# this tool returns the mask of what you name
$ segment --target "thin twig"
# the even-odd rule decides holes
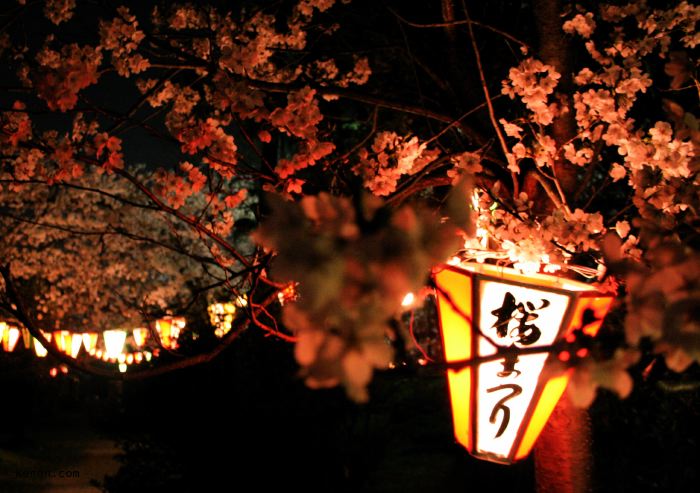
[[[510,154],[506,142],[496,117],[482,64],[480,51],[477,45],[471,23],[467,23],[471,43],[475,56],[481,84],[492,125],[496,133],[506,159]],[[517,176],[511,170],[511,174],[513,185],[513,194],[516,198],[519,194],[519,186]],[[463,1],[463,8],[468,21],[470,18],[466,6]]]

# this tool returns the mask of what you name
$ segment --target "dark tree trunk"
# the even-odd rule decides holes
[[[569,95],[573,84],[570,63],[568,41],[562,29],[561,8],[561,0],[535,0],[534,4],[539,43],[538,56],[541,61],[554,67],[561,75],[558,86],[557,96],[561,103],[569,106],[569,111],[561,116],[556,118],[549,128],[551,136],[560,147],[576,135],[576,125]],[[576,168],[562,158],[560,153],[559,158],[555,161],[554,172],[566,197],[571,198],[577,189]],[[549,202],[534,178],[533,170],[525,179],[523,189],[532,199],[543,199],[539,203]]]
[[[555,409],[535,448],[536,480],[538,493],[583,493],[589,491],[591,436],[590,421],[586,411],[574,408],[565,394]],[[561,10],[561,0],[535,0],[534,4],[539,38],[539,57],[543,62],[553,66],[561,75],[559,86],[559,95],[568,94],[572,84],[567,41],[562,29]],[[556,142],[558,147],[570,140],[577,132],[572,110],[555,119],[550,128],[550,135]],[[575,168],[560,157],[555,163],[554,171],[565,197],[572,198],[577,188]],[[533,176],[526,176],[524,190],[534,197],[542,197],[542,191],[538,186]],[[570,101],[562,100],[567,105]]]

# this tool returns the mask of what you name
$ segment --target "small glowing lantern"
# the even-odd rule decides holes
[[[71,342],[70,346],[69,355],[75,359],[78,355],[83,345],[83,337],[79,334],[72,334]]]
[[[511,463],[527,456],[568,383],[569,372],[548,380],[542,377],[545,365],[557,356],[546,352],[537,353],[535,348],[548,346],[579,328],[589,336],[595,335],[613,301],[612,295],[603,294],[588,284],[544,274],[523,275],[517,270],[482,264],[463,264],[459,266],[446,265],[435,270],[434,279],[437,290],[438,310],[446,362],[492,357],[499,351],[510,350],[502,357],[473,366],[448,370],[448,381],[456,440],[474,456],[499,463]],[[529,354],[516,354],[519,349],[534,348]]]
[[[58,331],[54,331],[53,335],[56,345],[60,351],[69,354],[72,346],[72,335],[69,331],[65,330]]]
[[[227,334],[231,330],[236,311],[236,305],[231,302],[226,303],[214,303],[207,306],[211,324],[215,327],[215,335],[220,338]]]
[[[137,328],[132,330],[133,339],[137,347],[143,347],[146,339],[148,335],[149,331],[147,328]]]
[[[4,351],[9,352],[14,351],[21,334],[19,329],[4,322],[0,322],[2,335],[2,343]]]
[[[186,321],[184,317],[178,317],[169,316],[156,320],[156,331],[158,332],[162,345],[167,348],[174,349],[178,348],[178,339],[180,332],[186,327]]]
[[[25,348],[26,349],[30,349],[31,345],[32,337],[29,331],[26,327],[22,327],[21,330],[21,335],[23,340],[23,344]]]
[[[105,350],[104,359],[116,359],[122,352],[127,335],[126,331],[117,329],[118,330],[108,330],[103,332],[103,336],[105,345]]]
[[[33,342],[35,353],[40,358],[46,357],[48,351],[42,344],[39,340],[33,338]],[[49,332],[44,332],[42,329],[41,333],[49,343],[51,340],[52,334]]]
[[[82,342],[86,350],[89,354],[93,354],[95,350],[98,338],[98,334],[94,332],[88,332],[86,333],[82,333],[81,336]]]
[[[34,350],[36,355],[36,356],[41,358],[46,357],[48,353],[47,349],[43,346],[39,340],[35,339],[33,339]]]

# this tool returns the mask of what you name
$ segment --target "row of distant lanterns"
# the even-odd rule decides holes
[[[151,329],[142,328],[108,330],[101,332],[72,332],[67,330],[41,331],[46,340],[54,343],[58,350],[75,359],[83,351],[92,357],[108,363],[117,364],[120,372],[126,372],[129,366],[151,360],[155,356],[159,355],[159,348],[150,349],[147,341],[151,335]],[[37,357],[42,358],[47,357],[48,351],[39,340],[33,337],[28,329],[12,322],[0,321],[0,341],[5,352],[13,352],[21,339],[26,350],[33,348]],[[216,336],[221,339],[232,329],[237,309],[247,305],[246,297],[238,297],[234,302],[213,303],[208,306],[208,314]],[[162,347],[173,351],[179,347],[179,336],[186,328],[186,318],[181,316],[167,316],[156,320],[154,324],[156,334]],[[135,347],[136,351],[124,351],[128,341],[130,342],[129,347]],[[289,297],[279,297],[282,303]],[[99,344],[100,333],[102,337],[102,344]],[[52,377],[56,373],[52,367]]]

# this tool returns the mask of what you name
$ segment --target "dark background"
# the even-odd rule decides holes
[[[65,479],[47,485],[38,479],[17,481],[16,472],[38,467],[31,460],[43,457],[45,467],[81,469],[81,481],[98,480],[109,492],[158,491],[184,492],[302,490],[342,492],[503,491],[534,491],[534,464],[532,457],[517,465],[503,466],[473,459],[453,441],[445,375],[431,367],[406,367],[376,374],[369,404],[359,406],[347,400],[341,390],[309,390],[297,377],[290,346],[250,331],[213,363],[147,380],[123,382],[69,374],[48,377],[49,360],[38,360],[22,348],[11,354],[0,354],[2,396],[0,443],[3,458],[18,457],[26,462],[0,463],[0,492],[79,491],[77,480]],[[696,390],[662,391],[656,377],[653,384],[639,379],[632,395],[624,401],[602,390],[590,411],[593,423],[593,488],[595,492],[691,491],[698,480],[699,458],[695,425],[700,416],[700,393]],[[111,463],[110,477],[88,477],[100,468],[91,468],[84,454],[102,453],[102,463],[108,461],[105,446],[111,441],[118,443],[120,468]],[[95,453],[96,440],[104,445]],[[64,450],[68,441],[74,450]],[[683,387],[677,376],[674,385]]]

